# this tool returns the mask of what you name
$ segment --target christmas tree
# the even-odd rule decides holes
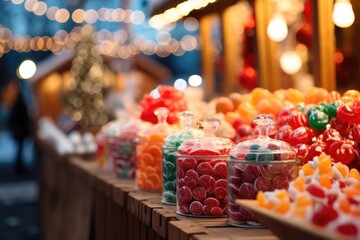
[[[102,80],[106,67],[103,63],[103,60],[96,48],[92,38],[92,31],[88,29],[86,32],[83,28],[83,35],[76,48],[77,54],[73,61],[71,70],[72,78],[67,86],[67,91],[65,94],[65,112],[73,118],[73,120],[78,121],[82,127],[100,126],[105,124],[108,120],[108,117],[104,102]]]

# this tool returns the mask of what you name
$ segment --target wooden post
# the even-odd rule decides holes
[[[208,15],[201,18],[200,20],[201,46],[201,57],[202,73],[204,84],[205,97],[210,97],[214,93],[215,87],[215,73],[214,60],[213,47],[214,49],[213,42],[211,36],[212,24],[213,18],[217,16],[214,15]]]
[[[313,24],[314,28],[313,43],[313,64],[315,84],[317,86],[322,87],[328,90],[335,90],[336,88],[335,64],[334,60],[335,48],[335,41],[334,24],[332,20],[333,1],[325,0],[317,0],[313,2]]]
[[[254,6],[255,10],[256,26],[257,43],[258,49],[257,55],[258,63],[258,85],[271,91],[274,91],[282,87],[281,82],[279,60],[276,53],[277,44],[268,38],[267,33],[267,26],[272,16],[272,12],[271,1],[267,0],[256,0]]]
[[[224,61],[224,73],[222,81],[222,95],[226,95],[235,90],[236,82],[236,72],[238,68],[239,64],[240,52],[240,44],[239,29],[240,25],[238,16],[239,12],[236,5],[235,5],[228,8],[223,12],[222,17],[222,33],[223,39]]]

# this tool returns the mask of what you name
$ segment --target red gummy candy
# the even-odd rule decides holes
[[[213,169],[211,165],[207,162],[203,162],[199,164],[197,168],[197,171],[200,176],[203,175],[212,175],[213,173]]]
[[[293,130],[289,137],[288,142],[293,146],[303,143],[309,145],[310,144],[313,137],[317,135],[316,134],[314,130],[308,127],[301,126]]]
[[[181,187],[178,191],[178,196],[179,194],[178,198],[182,200],[183,200],[181,204],[180,200],[179,203],[181,205],[183,205],[183,203],[186,203],[191,201],[192,197],[192,192],[190,188],[186,186]]]
[[[178,179],[181,179],[185,177],[184,170],[180,168],[178,168],[177,167],[176,172]]]
[[[250,212],[245,209],[241,207],[239,209],[240,220],[243,221],[251,221],[255,220],[255,218]]]
[[[196,188],[192,189],[192,192],[193,198],[199,201],[201,201],[205,199],[206,197],[206,190],[202,187],[194,187]]]
[[[205,198],[204,205],[204,212],[205,214],[210,216],[212,215],[211,212],[212,208],[217,207],[221,206],[220,205],[219,201],[215,198],[210,197],[206,199]]]
[[[312,222],[316,225],[323,227],[330,223],[332,221],[338,218],[338,213],[332,207],[327,205],[323,205],[320,209],[313,214],[312,218]]]
[[[188,187],[192,188],[196,186],[197,186],[198,180],[199,180],[199,176],[196,171],[192,170],[188,170],[187,172],[186,170],[185,177],[185,182]]]
[[[215,190],[215,196],[218,200],[225,199],[225,198],[227,195],[227,189],[222,187],[217,187]]]
[[[337,231],[342,234],[350,237],[351,236],[356,237],[359,231],[356,225],[352,223],[345,223],[343,224],[342,224],[337,227]]]
[[[267,169],[263,166],[259,166],[259,171],[261,175],[262,176],[267,179],[269,179],[269,180],[273,178],[274,174]]]
[[[355,152],[353,147],[351,143],[344,141],[334,141],[331,145],[329,152],[330,156],[334,159],[335,162],[340,162],[344,164],[348,164],[353,160],[355,156]]]
[[[202,204],[198,201],[193,201],[190,205],[190,212],[195,215],[201,215],[203,212],[203,208],[204,208]]]
[[[255,165],[247,165],[244,170],[243,175],[243,182],[250,183],[254,183],[255,179],[259,176],[260,176],[259,168]]]
[[[325,198],[325,192],[319,187],[314,184],[311,184],[307,186],[306,191],[308,192],[312,195],[319,198]]]
[[[219,207],[213,207],[210,211],[210,215],[213,216],[222,216],[223,214],[223,210]]]
[[[355,110],[353,107],[346,104],[342,104],[344,105],[340,105],[337,110],[337,114],[336,117],[339,121],[347,123],[354,123],[354,121],[357,115]]]
[[[197,163],[195,159],[193,158],[187,158],[183,160],[180,166],[182,169],[187,170],[192,169],[196,169],[197,165]]]
[[[239,198],[244,199],[255,199],[256,197],[256,191],[253,185],[254,184],[248,183],[244,183],[240,186],[239,191]]]
[[[216,186],[216,182],[214,178],[212,176],[208,175],[203,175],[199,178],[198,183],[198,185],[204,187],[207,193],[210,195],[214,193]]]
[[[302,126],[307,126],[309,125],[307,117],[305,114],[305,113],[298,111],[293,111],[290,116],[288,124],[294,129],[299,127]]]
[[[190,212],[190,208],[189,205],[182,205],[178,207],[180,208],[179,209],[180,213],[184,214],[188,214]]]
[[[215,174],[220,177],[226,178],[227,174],[227,166],[225,162],[220,162],[216,164],[215,163],[214,170]]]
[[[254,186],[255,186],[255,190],[258,191],[263,191],[263,192],[267,191],[271,191],[273,186],[272,187],[272,182],[264,177],[263,176],[259,176],[255,181]]]
[[[275,177],[274,177],[272,181],[273,183],[273,189],[287,189],[289,185],[289,179],[288,175],[279,175]]]
[[[216,188],[219,187],[225,188],[226,190],[227,186],[227,180],[225,179],[219,179],[217,180],[216,181]]]
[[[306,144],[298,144],[293,147],[293,148],[295,152],[297,157],[301,160],[303,164],[307,163],[310,159],[310,157],[308,157],[309,151],[309,146]]]

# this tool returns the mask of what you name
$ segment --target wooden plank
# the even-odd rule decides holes
[[[335,45],[335,38],[334,25],[332,19],[333,1],[323,0],[317,0],[313,2],[313,24],[314,28],[313,41],[313,48],[312,50],[313,56],[315,85],[324,88],[328,90],[335,90],[336,88],[335,61],[334,63]]]

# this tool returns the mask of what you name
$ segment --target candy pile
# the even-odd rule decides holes
[[[277,122],[278,129],[277,138],[290,143],[304,163],[323,152],[331,156],[334,161],[349,165],[355,167],[359,167],[359,154],[358,143],[360,143],[360,102],[359,97],[353,96],[352,101],[346,98],[351,93],[347,92],[342,99],[347,99],[347,104],[340,100],[329,103],[321,103],[318,105],[309,105],[302,109],[287,106],[280,111],[278,117]]]
[[[352,239],[360,239],[360,175],[358,170],[354,169],[349,170],[347,166],[341,163],[332,163],[331,157],[322,152],[321,154],[305,164],[299,172],[299,177],[290,183],[288,190],[276,190],[273,192],[259,192],[256,197],[260,207],[266,208],[284,216],[292,220],[310,222],[320,227],[336,232]]]
[[[154,113],[157,108],[164,107],[169,110],[169,114],[167,118],[167,123],[172,124],[179,122],[178,121],[177,113],[187,110],[185,98],[183,92],[180,91],[170,86],[161,85],[157,89],[159,95],[158,97],[154,97],[149,94],[145,94],[143,98],[140,103],[142,108],[141,116],[140,116],[142,120],[150,122],[155,124],[159,121]]]

